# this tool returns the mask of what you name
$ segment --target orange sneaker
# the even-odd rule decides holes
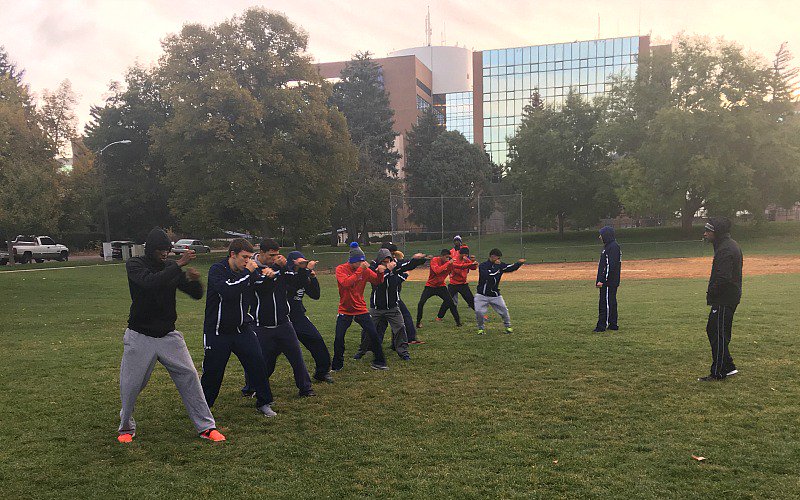
[[[118,435],[118,442],[123,443],[131,443],[133,438],[135,435],[135,433],[124,433]]]
[[[198,435],[203,439],[207,439],[213,442],[217,442],[226,441],[226,439],[224,435],[220,433],[217,429],[213,428],[202,432]]]

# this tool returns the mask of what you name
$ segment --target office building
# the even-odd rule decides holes
[[[609,91],[615,78],[635,78],[640,55],[652,51],[649,35],[486,50],[473,52],[465,48],[444,46],[425,46],[396,51],[376,61],[382,68],[385,87],[389,94],[390,104],[395,112],[395,131],[400,134],[395,146],[402,153],[404,149],[404,134],[415,123],[420,112],[431,107],[447,130],[459,130],[471,142],[482,145],[497,165],[505,164],[508,154],[506,138],[512,136],[534,91],[538,91],[545,105],[560,107],[571,88],[589,99]],[[319,64],[320,73],[324,78],[336,79],[346,62]]]

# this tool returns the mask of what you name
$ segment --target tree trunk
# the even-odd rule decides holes
[[[565,221],[564,213],[559,213],[557,216],[558,230],[560,239],[563,239],[564,235],[564,219]]]
[[[691,214],[686,213],[682,213],[681,218],[681,223],[682,233],[687,236],[691,234],[693,226],[694,212],[691,212]]]
[[[11,235],[10,231],[8,234],[9,234],[7,242],[7,247],[9,263],[11,266],[15,266],[15,261],[13,251],[13,246],[12,241],[14,241],[10,239],[10,233]]]
[[[337,225],[332,222],[331,223],[331,227],[330,246],[333,247],[337,247],[338,245],[338,229]]]
[[[369,237],[369,233],[367,229],[367,224],[366,220],[362,220],[361,231],[361,235],[360,240],[362,245],[367,246],[371,245],[370,244]]]
[[[702,207],[702,203],[692,200],[687,200],[684,204],[684,206],[681,212],[681,223],[682,233],[686,236],[691,235],[693,228],[693,222],[695,213]]]

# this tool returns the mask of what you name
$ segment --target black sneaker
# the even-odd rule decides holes
[[[313,397],[317,396],[315,392],[313,390],[309,389],[308,391],[300,393],[299,396],[303,398],[308,397]]]
[[[242,397],[247,398],[255,398],[256,394],[256,392],[254,391],[242,391]]]
[[[708,376],[701,377],[697,379],[697,381],[704,382],[715,382],[723,380],[723,377],[716,377],[712,375],[708,375]]]
[[[386,371],[384,370],[389,370],[389,367],[385,364],[379,364],[375,362],[374,362],[370,364],[370,367],[375,370],[381,370]]]
[[[596,328],[591,332],[596,333],[600,333],[605,332],[605,329],[602,329]]]
[[[739,370],[734,368],[734,369],[726,373],[726,377],[733,376],[737,375],[739,372],[737,371]]]
[[[400,357],[404,361],[408,361],[412,358],[409,357],[411,356],[407,354]]]
[[[315,374],[313,378],[317,381],[321,382],[325,382],[330,384],[334,383],[334,379],[330,373],[326,373],[322,374]]]
[[[359,360],[367,353],[364,351],[358,350],[353,356],[353,359],[355,360]]]
[[[619,330],[619,326],[615,325],[611,325],[613,326],[608,326],[608,330],[612,330],[615,331]]]

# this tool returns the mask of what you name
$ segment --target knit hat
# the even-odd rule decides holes
[[[350,245],[350,249],[348,263],[354,263],[364,261],[366,260],[365,255],[361,248],[359,246],[357,242],[352,242]]]
[[[289,252],[287,256],[287,267],[290,271],[294,269],[294,261],[298,259],[305,259],[304,255],[299,251],[294,250],[296,251]]]
[[[462,242],[462,237],[460,235],[456,235],[453,239],[455,243],[455,241]]]
[[[381,263],[384,259],[388,258],[392,259],[392,255],[389,249],[385,248],[381,248],[377,253],[376,261],[377,263]]]
[[[462,245],[459,250],[460,255],[461,254],[468,255],[470,250],[469,251],[469,247]]]

